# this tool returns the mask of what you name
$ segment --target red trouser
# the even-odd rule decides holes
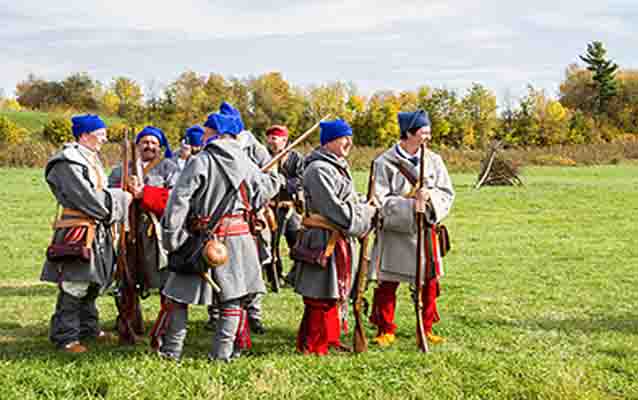
[[[337,301],[328,299],[324,300],[303,297],[305,307],[303,316],[297,338],[297,350],[306,354],[315,354],[322,355],[327,354],[329,347],[336,347],[340,346],[340,333],[339,314],[337,306]]]
[[[394,323],[396,303],[396,292],[400,283],[396,282],[382,281],[375,290],[373,300],[372,312],[369,321],[378,327],[378,335],[389,333],[394,334],[398,326]],[[437,279],[432,279],[422,288],[423,314],[424,331],[431,332],[433,324],[440,320],[436,305],[436,301],[439,291],[439,285]]]

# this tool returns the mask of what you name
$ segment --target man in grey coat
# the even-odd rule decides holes
[[[297,350],[305,354],[325,355],[329,348],[348,350],[340,342],[341,329],[347,330],[348,305],[357,263],[355,247],[357,238],[369,231],[377,208],[361,201],[354,188],[352,176],[345,158],[352,147],[352,131],[349,125],[342,120],[321,122],[320,146],[306,157],[303,183],[306,200],[307,214],[302,223],[304,228],[292,255],[296,262],[295,291],[303,296],[305,308],[297,338]]]
[[[396,340],[394,318],[396,303],[396,292],[400,282],[414,284],[416,277],[416,254],[417,242],[416,211],[423,209],[428,227],[424,235],[427,249],[424,259],[424,266],[428,271],[428,279],[421,294],[424,306],[423,321],[427,339],[434,344],[442,342],[443,338],[432,333],[432,325],[440,319],[435,303],[439,292],[439,277],[443,274],[441,254],[435,227],[448,215],[455,197],[455,193],[445,165],[440,156],[425,147],[424,188],[415,191],[414,181],[418,181],[420,166],[420,145],[431,140],[430,122],[427,113],[423,110],[415,112],[402,112],[398,114],[400,130],[400,141],[376,159],[374,164],[375,178],[375,196],[381,203],[380,211],[383,224],[381,231],[377,234],[371,257],[371,278],[379,281],[374,293],[373,305],[370,320],[377,327],[378,331],[374,341],[381,346],[391,345]]]
[[[245,130],[239,111],[231,107],[226,107],[227,103],[223,103],[220,108],[220,114],[235,117],[239,122],[239,128],[241,131],[237,136],[237,141],[240,147],[248,157],[256,166],[260,168],[266,165],[272,159],[266,147],[257,140],[251,131]],[[246,307],[249,325],[252,333],[259,334],[264,334],[266,329],[263,323],[262,304],[263,294],[256,294],[248,303]],[[272,256],[270,248],[272,237],[269,229],[262,229],[254,233],[255,240],[257,244],[259,257],[262,267],[271,262]],[[218,305],[214,304],[208,308],[209,319],[206,326],[210,330],[214,330],[220,315]],[[259,210],[256,215],[262,223],[266,223],[263,210]]]
[[[96,114],[72,117],[72,128],[76,141],[65,144],[61,150],[50,158],[45,169],[46,180],[62,211],[54,226],[54,232],[41,275],[41,280],[58,284],[59,290],[55,312],[51,318],[49,339],[61,350],[72,353],[82,353],[88,350],[80,341],[86,338],[108,339],[109,335],[100,329],[98,323],[98,312],[95,302],[97,296],[105,291],[112,282],[115,260],[112,226],[126,220],[132,195],[119,189],[107,188],[105,171],[97,153],[107,140],[106,125]]]
[[[173,160],[169,144],[162,130],[153,126],[147,126],[138,133],[135,139],[136,150],[140,156],[138,160],[139,164],[138,168],[143,176],[135,179],[141,180],[140,190],[134,191],[133,195],[138,202],[140,211],[138,216],[136,237],[140,242],[144,255],[142,269],[142,281],[138,283],[144,292],[150,289],[161,289],[169,275],[166,269],[167,259],[166,250],[162,247],[161,228],[159,222],[164,212],[170,191],[175,185],[179,176],[179,169]],[[114,167],[109,178],[109,187],[119,187],[122,179],[122,165]],[[137,167],[131,164],[129,168],[130,173]],[[161,151],[162,147],[166,147],[163,157]]]
[[[179,175],[179,169],[171,158],[172,154],[164,133],[158,128],[148,125],[137,134],[135,142],[139,157],[139,170],[143,176],[135,179],[141,180],[142,184],[137,183],[141,190],[134,191],[133,194],[139,205],[139,211],[136,237],[143,249],[142,270],[142,281],[138,283],[144,292],[153,289],[161,289],[168,277],[167,264],[167,254],[161,244],[161,230],[159,222],[163,214],[171,190],[175,184]],[[118,165],[113,170],[109,178],[109,187],[121,187],[122,166]],[[131,164],[129,168],[130,173],[137,167]],[[162,156],[161,147],[167,147]]]
[[[223,265],[205,270],[221,288],[221,293],[215,294],[209,284],[197,273],[171,272],[162,293],[169,299],[163,305],[153,330],[152,345],[162,356],[177,359],[181,358],[186,332],[188,304],[211,305],[215,296],[220,306],[221,314],[209,355],[211,359],[228,361],[239,356],[241,349],[251,346],[245,307],[248,301],[257,294],[265,292],[256,246],[246,218],[251,209],[261,207],[279,190],[282,181],[276,173],[263,173],[247,158],[236,138],[240,131],[237,118],[219,113],[210,114],[205,126],[205,140],[214,135],[221,135],[218,139],[207,144],[204,150],[187,164],[170,196],[162,224],[164,245],[169,252],[178,250],[189,236],[202,231],[228,191],[232,194],[220,220],[214,222],[214,234],[225,243],[229,254],[229,260]]]

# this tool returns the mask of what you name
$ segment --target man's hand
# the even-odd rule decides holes
[[[142,181],[139,177],[135,176],[131,176],[130,178],[130,182],[128,187],[128,191],[132,194],[135,199],[139,199],[143,197],[143,193],[144,185]]]
[[[127,206],[130,205],[133,199],[133,198],[132,194],[126,191],[124,193],[127,205]]]
[[[429,192],[424,188],[420,188],[422,189],[417,190],[415,194],[415,211],[418,213],[425,213],[426,208],[426,204],[430,197]]]

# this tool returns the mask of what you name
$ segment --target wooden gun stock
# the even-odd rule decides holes
[[[414,298],[416,316],[417,344],[421,352],[428,352],[429,350],[423,324],[423,304],[422,293],[423,283],[422,279],[423,273],[424,238],[425,220],[425,216],[423,212],[417,212],[416,216],[417,228],[416,270],[415,285],[416,294]],[[420,148],[420,170],[417,189],[423,188],[424,184],[425,145],[423,143]],[[427,271],[425,271],[426,279],[427,281]]]
[[[355,319],[355,325],[353,339],[353,346],[355,353],[367,352],[368,348],[368,342],[363,325],[362,311],[364,300],[364,293],[366,288],[367,278],[370,260],[368,252],[368,247],[369,237],[371,232],[367,232],[360,240],[359,263],[356,280],[355,297],[353,305],[353,311]],[[375,187],[374,166],[374,159],[371,164],[368,183],[367,202],[370,203],[373,201]]]
[[[144,327],[134,274],[131,267],[131,263],[134,262],[135,251],[131,254],[129,244],[131,240],[135,235],[135,231],[131,225],[129,219],[129,231],[126,230],[126,222],[122,223],[120,228],[119,247],[119,253],[117,259],[117,278],[119,282],[118,293],[116,297],[116,304],[118,311],[117,322],[116,322],[120,343],[125,344],[134,344],[140,341],[140,337],[144,332]],[[132,150],[128,130],[126,130],[124,137],[122,151],[122,169],[121,186],[122,190],[127,190],[130,183],[130,179],[128,167],[130,162]],[[129,217],[131,212],[132,208],[129,208]]]

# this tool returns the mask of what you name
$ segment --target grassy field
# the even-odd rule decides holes
[[[24,128],[33,133],[40,132],[44,126],[52,119],[57,117],[70,118],[70,115],[66,115],[61,113],[55,113],[39,111],[16,111],[0,110],[0,115],[8,118],[19,126]],[[116,122],[120,122],[120,118],[107,117],[105,119],[108,124]],[[81,115],[81,112],[77,113]]]
[[[448,340],[425,356],[415,351],[414,319],[407,289],[401,288],[398,313],[398,343],[387,349],[373,348],[362,356],[337,355],[321,358],[299,356],[294,349],[294,340],[302,310],[301,299],[286,288],[282,294],[265,296],[267,335],[254,338],[254,351],[232,364],[209,363],[206,358],[212,335],[204,329],[206,309],[192,307],[185,356],[180,364],[164,362],[146,353],[146,347],[90,346],[91,352],[78,358],[57,353],[47,339],[48,320],[54,308],[56,287],[38,282],[54,206],[39,170],[0,169],[0,211],[4,221],[0,240],[0,399],[81,398],[134,399],[357,398],[371,399],[402,398],[515,398],[519,399],[550,398],[638,398],[638,255],[636,219],[638,212],[638,165],[624,164],[616,166],[577,168],[529,168],[524,173],[525,187],[472,189],[474,175],[452,175],[458,194],[448,225],[452,236],[453,251],[448,255],[440,300],[441,323],[434,328]],[[104,326],[112,328],[115,308],[110,297],[99,299]],[[146,299],[143,310],[149,323],[158,312],[158,297]],[[358,184],[364,185],[365,175],[357,174]]]

